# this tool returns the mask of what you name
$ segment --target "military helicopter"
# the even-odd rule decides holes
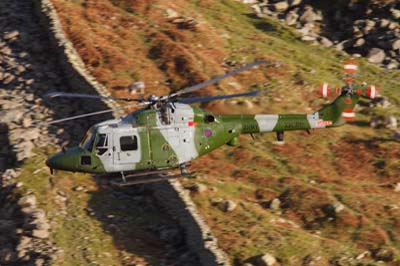
[[[56,169],[69,171],[111,175],[116,173],[121,174],[122,180],[118,182],[121,186],[158,181],[181,176],[189,174],[185,168],[189,162],[226,144],[233,146],[238,143],[238,135],[271,132],[276,132],[277,140],[283,141],[285,131],[319,129],[339,126],[355,118],[354,107],[361,97],[374,99],[378,94],[375,85],[368,86],[366,83],[354,84],[350,76],[358,68],[355,62],[349,62],[345,64],[345,71],[349,75],[346,80],[346,85],[340,88],[332,89],[325,82],[320,88],[320,95],[326,97],[334,93],[338,94],[337,98],[332,102],[316,112],[308,114],[257,114],[217,115],[205,110],[190,105],[190,104],[231,98],[235,97],[256,96],[258,91],[218,96],[195,97],[181,98],[182,95],[194,92],[212,84],[258,65],[268,63],[264,61],[256,61],[244,66],[196,85],[188,87],[168,95],[159,97],[152,95],[148,99],[136,98],[121,98],[73,93],[55,92],[48,94],[47,98],[84,98],[134,101],[138,103],[122,108],[143,107],[121,118],[105,121],[92,126],[88,131],[78,147],[65,149],[49,158],[46,163],[51,170]],[[51,124],[67,121],[113,111],[115,109],[108,109],[103,111],[84,114],[52,121]],[[173,168],[180,169],[180,173],[176,175],[169,175],[165,173]]]

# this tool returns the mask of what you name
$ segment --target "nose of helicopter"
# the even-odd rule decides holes
[[[63,150],[63,151],[57,153],[50,157],[46,160],[46,165],[51,169],[63,170],[72,171],[76,170],[77,165],[77,161],[74,155],[76,153],[72,150],[68,150],[68,151]]]

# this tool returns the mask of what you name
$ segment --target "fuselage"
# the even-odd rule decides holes
[[[234,145],[239,135],[266,132],[282,132],[290,130],[306,130],[314,128],[323,128],[344,124],[340,117],[344,108],[345,96],[339,96],[334,103],[312,114],[292,114],[250,115],[246,114],[236,115],[215,115],[207,111],[186,104],[176,103],[158,108],[140,109],[120,119],[110,120],[97,124],[90,128],[79,146],[62,151],[49,158],[46,163],[50,168],[77,172],[100,173],[125,172],[140,170],[173,168],[190,161],[211,151],[225,144]],[[355,96],[352,100],[351,106],[355,105],[359,97]]]

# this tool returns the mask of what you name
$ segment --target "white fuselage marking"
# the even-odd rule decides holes
[[[272,132],[276,125],[278,121],[279,117],[279,115],[255,115],[255,119],[257,122],[260,130],[260,134],[262,132]]]
[[[159,130],[163,136],[167,141],[172,148],[178,158],[179,164],[186,162],[198,157],[198,152],[196,148],[194,140],[195,134],[195,126],[189,126],[188,122],[194,120],[194,111],[189,105],[177,103],[175,105],[175,112],[171,114],[173,118],[170,125],[163,125],[159,117],[157,115],[157,126],[161,128],[167,128],[167,127],[180,129],[176,132],[176,136],[179,137],[179,142],[170,140],[170,135],[169,130]]]

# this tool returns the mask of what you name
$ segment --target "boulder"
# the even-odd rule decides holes
[[[288,12],[285,18],[285,23],[290,26],[294,25],[296,24],[299,17],[299,16],[296,11],[292,10],[293,11]]]
[[[287,1],[280,1],[282,2],[278,2],[274,4],[273,5],[272,7],[274,11],[278,12],[282,12],[286,11],[289,7],[289,5]]]
[[[16,250],[19,251],[27,249],[31,247],[32,247],[32,238],[26,236],[22,236],[20,240],[18,246],[17,244]]]
[[[281,202],[279,198],[276,198],[272,200],[270,204],[270,209],[275,210],[279,210],[280,208]]]
[[[15,30],[15,31],[10,32],[5,34],[4,36],[4,40],[9,40],[14,39],[19,36],[20,33],[19,32]]]
[[[400,39],[395,40],[392,44],[392,50],[399,50],[400,52]]]
[[[268,253],[263,254],[265,255],[260,256],[258,260],[256,260],[256,265],[254,266],[273,266],[277,265],[277,261],[275,257]]]
[[[333,46],[333,42],[327,38],[325,37],[319,37],[318,40],[322,46],[323,45],[325,47],[329,47]]]
[[[364,45],[366,42],[364,38],[358,38],[355,42],[353,46],[356,47],[360,47],[364,46]]]
[[[191,187],[192,192],[193,191],[199,193],[203,193],[203,192],[207,191],[207,186],[203,184],[199,183],[196,184]]]
[[[395,193],[396,192],[400,192],[400,183],[397,183],[394,188]]]
[[[371,63],[378,64],[382,63],[386,56],[385,51],[379,48],[372,48],[369,52],[367,56],[369,62]]]
[[[386,68],[391,70],[396,69],[398,69],[400,66],[400,65],[397,61],[393,60],[388,64],[387,63]]]
[[[288,2],[290,6],[290,7],[297,6],[302,4],[302,0],[288,0]]]
[[[301,16],[300,15],[299,21],[303,23],[312,23],[316,21],[322,21],[322,15],[314,11],[314,10],[311,6],[307,6],[306,5],[305,10]]]
[[[400,10],[393,8],[389,10],[391,11],[390,12],[393,18],[396,19],[400,19]]]
[[[393,116],[389,116],[390,117],[387,117],[386,126],[387,127],[385,128],[394,129],[392,130],[397,129],[398,123],[397,118]]]
[[[234,210],[237,206],[237,205],[234,201],[228,200],[223,200],[225,201],[221,201],[218,205],[218,206],[222,211],[226,212],[230,212]]]
[[[335,212],[338,213],[344,210],[345,207],[342,203],[338,202],[333,205],[334,207]]]
[[[50,237],[49,236],[49,231],[44,229],[36,229],[32,231],[32,235],[33,237],[42,239]]]
[[[24,207],[31,207],[36,206],[37,200],[35,195],[28,195],[19,199],[18,204],[19,206]]]

